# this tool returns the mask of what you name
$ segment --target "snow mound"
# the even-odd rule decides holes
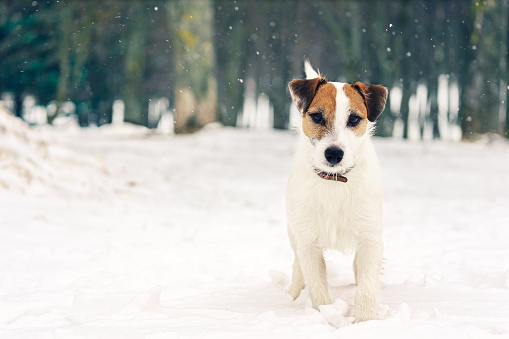
[[[100,134],[111,136],[144,136],[149,134],[152,132],[147,127],[134,124],[126,122],[116,123],[102,125],[101,127],[98,127]]]
[[[40,193],[49,187],[53,188],[78,191],[87,190],[94,186],[94,178],[107,175],[107,168],[97,159],[92,157],[80,155],[70,149],[63,146],[47,131],[37,131],[29,127],[25,122],[11,114],[0,102],[0,190],[12,190],[24,193]]]

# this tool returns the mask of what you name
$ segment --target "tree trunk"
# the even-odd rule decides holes
[[[129,40],[125,57],[125,71],[123,89],[123,98],[125,105],[124,121],[132,123],[147,126],[148,124],[147,104],[143,98],[142,87],[146,55],[145,45],[149,26],[149,19],[146,6],[139,2],[133,2],[130,12],[130,32],[128,38]]]
[[[15,92],[14,95],[15,106],[14,111],[15,109],[15,115],[22,118],[23,112],[23,98],[21,93],[17,92]]]
[[[405,77],[405,80],[401,83],[402,89],[402,97],[400,109],[401,118],[402,118],[404,126],[403,127],[403,138],[408,140],[409,122],[409,101],[411,94],[415,92],[414,87],[409,78]]]
[[[61,105],[68,99],[69,94],[71,71],[70,53],[71,47],[71,41],[70,41],[73,23],[73,9],[74,3],[70,0],[60,11],[60,31],[59,33],[61,37],[59,47],[59,77],[58,79],[56,96],[57,108],[54,114],[47,117],[49,124],[52,124],[54,120],[58,115]]]
[[[387,87],[390,91],[395,82],[394,61],[390,59],[390,55],[387,53],[388,45],[393,54],[396,52],[391,40],[390,33],[381,31],[380,27],[384,27],[387,12],[391,10],[387,8],[386,2],[374,1],[370,7],[364,8],[360,15],[367,17],[368,22],[373,22],[373,27],[367,30],[368,39],[365,39],[365,50],[369,51],[369,55],[371,60],[370,69],[371,73],[370,77],[370,81],[375,84],[381,84]],[[395,122],[395,117],[393,113],[390,109],[390,92],[389,92],[384,113],[377,119],[377,127],[375,131],[375,135],[385,137],[392,136]],[[371,48],[373,43],[376,48]]]
[[[501,101],[505,101],[501,96],[506,95],[506,91],[502,91],[501,87],[506,81],[506,63],[502,60],[506,49],[505,41],[507,26],[507,15],[500,15],[507,13],[505,0],[497,0],[489,2],[478,3],[474,4],[474,20],[471,38],[471,46],[474,52],[474,58],[469,65],[466,85],[462,96],[461,113],[461,123],[463,138],[468,139],[474,138],[476,134],[487,133],[503,133],[500,119],[502,107]]]
[[[508,42],[509,34],[508,30],[509,28],[509,17],[508,19],[509,11],[509,1],[503,1],[501,5],[500,18],[501,16],[501,22],[499,26],[500,42],[501,43],[500,50],[500,81],[499,83],[500,87],[499,91],[500,99],[498,133],[506,137],[509,137],[507,133],[509,126],[509,122],[507,118],[507,109],[509,105],[507,104],[508,94],[508,82],[507,78],[509,74],[507,66],[507,59],[509,56],[508,52],[509,48]]]
[[[271,10],[268,17],[270,21],[269,26],[267,43],[271,49],[269,60],[272,67],[268,70],[270,73],[269,87],[267,90],[268,97],[273,106],[273,128],[278,129],[287,129],[289,125],[289,112],[288,87],[290,66],[290,62],[288,56],[293,54],[290,35],[288,29],[292,22],[286,12],[286,8],[290,6],[294,6],[294,2],[290,1],[283,1],[280,6],[274,6]]]
[[[213,43],[214,22],[213,15],[213,0],[207,0],[180,2],[169,0],[168,9],[170,28],[174,35],[172,49],[175,62],[175,81],[173,85],[175,96],[175,133],[187,133],[195,131],[209,123],[217,120],[217,89],[216,78],[214,73],[215,59]]]
[[[415,93],[416,81],[413,73],[414,69],[411,60],[412,55],[411,52],[413,47],[409,38],[404,38],[401,44],[402,50],[400,54],[401,61],[401,72],[400,76],[402,89],[402,99],[400,108],[401,116],[404,124],[403,131],[403,138],[408,140],[409,124],[409,100],[412,93]],[[413,33],[414,27],[409,24],[409,18],[411,18],[413,13],[412,3],[404,1],[401,4],[400,20],[401,30],[408,33]]]
[[[287,92],[288,74],[290,67],[290,65],[286,57],[286,47],[279,44],[274,51],[281,51],[281,54],[275,53],[282,56],[275,63],[281,76],[271,77],[271,91],[269,91],[269,99],[273,105],[273,128],[278,129],[287,129],[289,124],[289,105],[286,105],[290,102],[287,97]]]
[[[246,56],[247,44],[245,25],[240,15],[239,10],[235,10],[235,5],[232,1],[222,0],[214,0],[216,22],[215,29],[216,34],[215,45],[215,51],[217,58],[218,103],[218,108],[220,119],[225,126],[236,126],[237,118],[239,111],[241,111],[244,99],[245,77],[244,69],[246,65],[247,55]]]
[[[428,99],[430,103],[430,119],[432,126],[432,135],[433,139],[440,139],[439,121],[438,116],[439,118],[438,103],[438,79],[431,79],[428,83]]]

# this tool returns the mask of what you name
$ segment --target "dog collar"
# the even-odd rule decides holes
[[[315,169],[316,174],[323,179],[328,180],[334,181],[338,181],[346,183],[348,180],[347,178],[339,174],[335,173],[335,174],[323,172],[316,170]]]

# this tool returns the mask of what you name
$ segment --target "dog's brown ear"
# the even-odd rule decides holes
[[[288,86],[293,100],[300,112],[303,114],[307,111],[317,91],[319,86],[326,83],[326,79],[322,77],[311,79],[297,79],[290,82]]]
[[[386,103],[388,92],[387,88],[383,86],[377,85],[368,85],[360,82],[356,82],[353,86],[361,95],[364,99],[365,104],[367,108],[368,114],[368,121],[374,122],[383,111]]]

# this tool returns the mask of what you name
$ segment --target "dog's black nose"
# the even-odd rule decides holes
[[[324,154],[326,159],[329,163],[329,164],[333,166],[337,164],[342,160],[344,153],[340,148],[333,146],[331,146],[326,149]]]

